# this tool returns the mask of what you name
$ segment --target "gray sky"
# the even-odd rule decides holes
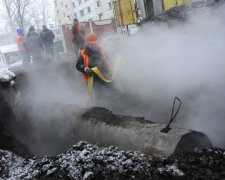
[[[0,0],[0,33],[4,33],[8,31],[10,31],[6,28],[7,24],[7,19],[4,17],[7,15],[2,1]],[[47,13],[51,22],[47,22],[53,24],[54,24],[54,20],[51,19],[54,19],[54,5],[52,0],[47,0],[49,4],[47,8]],[[40,10],[41,9],[37,7],[38,5],[38,1],[42,1],[40,0],[32,0],[33,3],[31,4],[35,6],[35,10],[36,9]],[[34,22],[33,21],[31,21],[31,25],[36,25],[32,23]]]

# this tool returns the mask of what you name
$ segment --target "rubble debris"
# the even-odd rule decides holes
[[[55,156],[39,158],[35,157],[31,159],[24,159],[8,151],[4,151],[0,150],[0,178],[7,179],[11,179],[15,178],[20,179],[43,179],[48,180],[52,179],[56,180],[61,179],[135,179],[195,179],[220,179],[225,178],[225,155],[224,157],[225,150],[220,148],[211,148],[200,150],[195,150],[195,152],[191,152],[173,155],[166,159],[153,158],[137,151],[124,151],[120,150],[116,147],[111,146],[106,148],[102,148],[97,145],[93,145],[83,141],[81,141],[73,146],[71,149],[64,153]]]

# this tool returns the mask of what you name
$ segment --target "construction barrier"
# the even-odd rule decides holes
[[[104,36],[106,36],[115,35],[117,32],[116,24],[114,19],[105,19],[107,20],[95,21],[86,22],[82,23],[85,33],[86,37],[89,33],[93,32],[97,35],[98,39],[100,39]],[[62,32],[64,37],[65,43],[65,47],[68,52],[74,52],[74,45],[72,41],[73,37],[72,30],[72,24],[68,24],[66,25],[62,25]]]

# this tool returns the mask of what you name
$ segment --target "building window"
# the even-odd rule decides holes
[[[73,4],[73,8],[75,8],[76,7],[74,2],[71,4]]]
[[[61,23],[61,19],[59,19],[59,23]]]
[[[59,10],[57,10],[57,13],[59,13]]]
[[[82,2],[82,0],[78,0],[78,1],[79,6]]]
[[[61,2],[61,6],[63,7],[63,2]]]
[[[66,8],[68,8],[68,5],[65,5]]]
[[[84,15],[84,10],[80,10],[80,14],[82,18]]]
[[[78,19],[77,18],[77,13],[74,13],[74,18]]]
[[[57,1],[55,1],[55,5],[57,8]]]
[[[77,18],[77,13],[74,13],[74,18],[78,19]]]
[[[112,3],[110,1],[109,6],[109,10],[113,9],[112,8]]]
[[[65,11],[63,14],[65,18]]]
[[[70,21],[70,15],[69,15],[67,17]]]
[[[88,14],[89,13],[91,12],[91,8],[89,6],[87,9]]]
[[[99,20],[102,20],[103,14],[104,13],[100,13],[99,16]]]
[[[101,0],[97,0],[97,7],[101,7]]]

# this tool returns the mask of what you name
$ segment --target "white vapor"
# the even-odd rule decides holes
[[[120,42],[120,52],[123,58],[119,66],[118,75],[125,92],[131,94],[140,96],[143,102],[148,103],[150,111],[147,118],[153,121],[164,122],[168,122],[172,106],[173,97],[177,96],[181,98],[183,102],[183,106],[176,119],[176,124],[179,126],[203,132],[207,134],[212,141],[214,145],[225,147],[225,142],[224,138],[225,132],[225,85],[224,81],[225,75],[225,19],[225,4],[219,7],[211,9],[207,8],[201,9],[197,9],[188,20],[187,22],[171,27],[161,24],[151,24],[145,25],[141,33],[126,39]]]

